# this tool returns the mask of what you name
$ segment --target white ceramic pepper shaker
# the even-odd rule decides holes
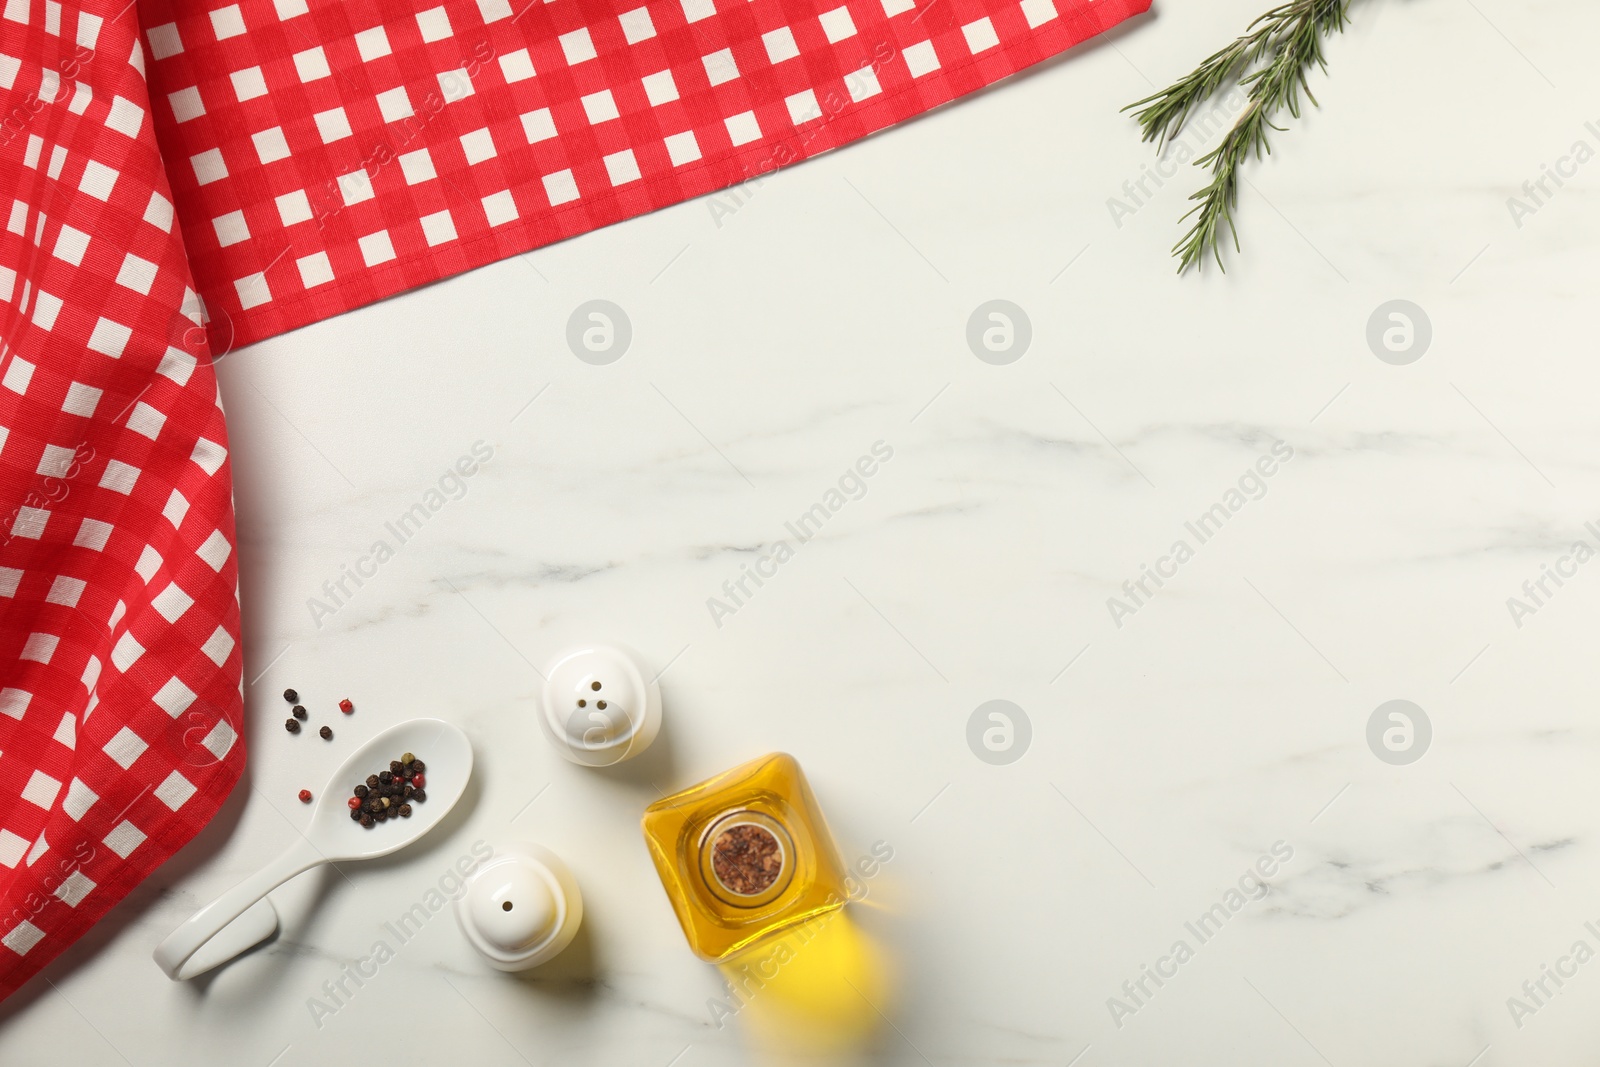
[[[588,643],[569,648],[547,666],[538,711],[539,722],[548,739],[567,760],[591,767],[608,766],[636,756],[652,743],[660,729],[662,715],[660,689],[642,658],[631,649],[615,644]]]
[[[533,967],[552,959],[570,944],[581,923],[584,908],[578,885],[565,863],[551,851],[534,843],[518,841],[495,847],[494,856],[467,879],[465,893],[454,902],[457,921],[468,941],[491,966],[504,971],[517,971]]]

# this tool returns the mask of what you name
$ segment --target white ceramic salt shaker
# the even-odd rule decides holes
[[[582,922],[583,906],[578,884],[563,861],[551,851],[533,843],[517,841],[496,847],[494,856],[468,878],[464,894],[454,902],[457,921],[468,941],[491,966],[508,972],[532,968],[553,958],[569,945]]]
[[[661,727],[662,707],[659,687],[641,657],[629,648],[614,644],[586,643],[566,650],[547,666],[538,711],[539,722],[548,739],[567,760],[591,767],[608,766],[636,756],[652,743]]]

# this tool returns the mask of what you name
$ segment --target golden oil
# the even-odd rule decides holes
[[[787,754],[777,753],[746,763],[648,806],[641,824],[657,871],[692,950],[705,961],[719,962],[783,929],[843,906],[849,898],[844,869],[819,807],[797,762]]]

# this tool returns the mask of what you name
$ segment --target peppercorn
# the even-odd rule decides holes
[[[300,732],[300,724],[298,720],[291,718],[286,720],[285,725],[285,729],[292,734]]]
[[[415,757],[413,753],[407,752],[401,756],[401,762],[409,765],[415,761]]]
[[[414,774],[420,774],[424,772],[426,768],[422,760],[418,759],[412,761]]]
[[[374,817],[370,814],[361,814],[359,821],[364,828],[370,829],[375,823]]]
[[[367,777],[365,781],[368,787],[376,787],[379,783],[379,778],[375,773]]]
[[[401,817],[410,818],[413,811],[411,804],[402,804],[398,810]]]
[[[347,800],[347,807],[353,811],[359,811],[362,806],[362,802],[361,798],[353,796]]]
[[[353,712],[353,704],[347,697],[339,701],[339,707],[342,712],[346,714],[349,714]]]
[[[312,799],[312,794],[310,790],[306,789],[301,789],[298,794],[298,799],[304,803],[309,803]]]
[[[352,808],[350,811],[350,818],[354,821],[359,822],[362,818],[362,812],[357,808]]]
[[[379,772],[377,777],[381,783],[388,784],[393,778],[393,773],[386,770]]]
[[[369,788],[364,784],[359,784],[354,787],[354,796],[358,798],[365,798],[369,792]]]
[[[425,777],[421,772],[414,774],[411,780],[412,784],[419,789],[425,785]]]
[[[403,787],[402,796],[408,799],[412,797],[416,791],[415,785],[408,783]]]
[[[377,822],[384,822],[388,820],[389,816],[387,809],[380,809],[374,816]]]
[[[291,709],[292,713],[295,718],[303,721],[308,718],[308,712],[302,705],[296,704]]]
[[[299,699],[298,694],[292,687],[283,691],[283,696],[286,701],[291,704],[297,703]]]
[[[420,787],[417,787],[411,797],[412,800],[416,802],[424,802],[426,799],[426,794],[424,789]]]
[[[333,736],[333,733],[330,727],[323,725],[319,731],[319,735],[325,740],[331,740]]]

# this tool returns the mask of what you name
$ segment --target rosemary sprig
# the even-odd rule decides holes
[[[1351,0],[1289,0],[1252,21],[1245,34],[1203,61],[1194,71],[1162,91],[1128,106],[1142,127],[1142,140],[1157,142],[1158,150],[1184,127],[1191,115],[1230,81],[1246,89],[1247,105],[1217,147],[1195,160],[1194,165],[1211,169],[1211,182],[1189,198],[1194,204],[1179,221],[1194,220],[1172,251],[1179,260],[1178,274],[1201,265],[1208,251],[1225,272],[1218,242],[1225,222],[1237,252],[1240,246],[1233,218],[1242,164],[1270,152],[1269,131],[1281,131],[1272,118],[1285,107],[1293,117],[1299,118],[1301,91],[1316,106],[1307,78],[1313,67],[1326,72],[1323,50],[1324,38],[1344,28]]]

